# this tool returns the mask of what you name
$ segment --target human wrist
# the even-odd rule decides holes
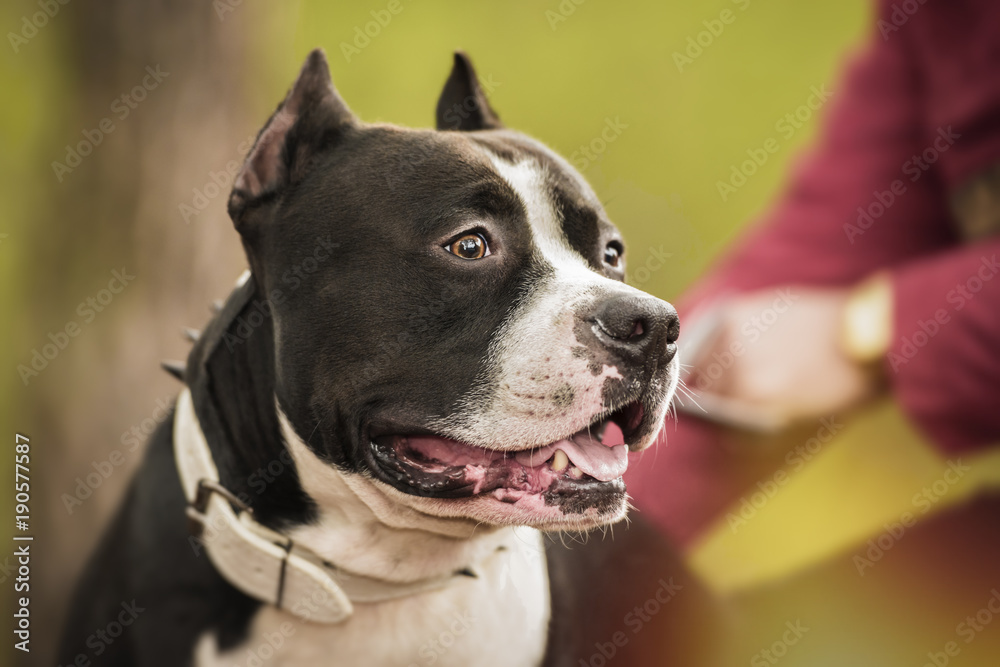
[[[848,359],[862,366],[869,366],[881,361],[888,352],[892,342],[893,324],[893,291],[892,282],[887,272],[879,272],[860,283],[850,290],[842,310],[841,319],[840,345],[843,352]]]

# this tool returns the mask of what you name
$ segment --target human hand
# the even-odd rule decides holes
[[[707,316],[713,319],[713,332],[686,362],[692,366],[686,380],[687,385],[705,398],[705,408],[711,411],[710,398],[720,398],[743,414],[764,413],[768,422],[780,424],[830,415],[855,406],[874,395],[880,388],[877,373],[849,358],[842,348],[843,312],[851,290],[784,287],[739,295],[726,300]]]

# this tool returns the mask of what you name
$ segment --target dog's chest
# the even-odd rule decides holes
[[[353,616],[344,623],[333,625],[310,623],[272,606],[263,606],[252,620],[247,640],[239,646],[221,653],[217,651],[213,633],[203,636],[196,649],[194,664],[198,667],[265,664],[271,667],[325,665],[420,667],[425,665],[450,666],[514,667],[540,665],[545,652],[550,610],[550,599],[546,563],[541,538],[536,541],[520,543],[491,557],[480,569],[478,578],[459,577],[445,589],[375,604],[356,604]]]

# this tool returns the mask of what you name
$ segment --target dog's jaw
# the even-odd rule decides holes
[[[432,577],[458,570],[482,559],[511,540],[517,540],[520,528],[485,526],[473,518],[459,513],[451,515],[429,511],[437,500],[424,507],[417,501],[428,500],[402,493],[363,474],[347,472],[320,459],[302,439],[279,406],[278,411],[283,440],[296,466],[302,487],[318,508],[318,520],[290,529],[290,537],[336,565],[352,572],[390,581],[410,581]],[[409,553],[412,557],[401,559],[394,557],[399,553]]]

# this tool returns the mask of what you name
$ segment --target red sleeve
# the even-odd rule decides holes
[[[944,188],[950,193],[978,173],[1000,162],[1000,4],[992,0],[929,0],[898,32],[889,35],[889,40],[901,35],[913,45],[914,60],[921,75],[922,100],[921,113],[924,118],[925,149],[931,146],[936,134],[949,131],[960,136],[948,150],[940,153],[940,160],[936,167]]]
[[[747,291],[782,284],[851,285],[878,269],[892,268],[896,298],[895,319],[897,338],[891,353],[907,359],[888,370],[896,396],[909,416],[944,447],[953,450],[997,441],[1000,434],[1000,283],[993,257],[1000,254],[998,240],[962,247],[948,208],[948,195],[974,175],[1000,161],[1000,3],[993,0],[929,0],[925,3],[882,0],[866,51],[848,67],[829,104],[818,144],[790,174],[788,185],[774,207],[713,270],[679,302],[683,320],[698,306],[725,292]],[[665,427],[666,444],[628,472],[628,485],[639,506],[678,540],[685,541],[728,506],[755,477],[735,463],[718,431],[705,422],[686,417]],[[932,337],[922,329],[941,309],[949,316]],[[915,354],[905,357],[907,343],[922,342]]]
[[[927,147],[924,115],[921,107],[922,79],[909,42],[898,32],[885,39],[877,26],[873,26],[866,50],[849,64],[841,81],[835,85],[818,142],[791,171],[786,188],[774,206],[721,263],[684,301],[698,301],[721,291],[744,291],[788,283],[831,285],[851,285],[877,269],[938,250],[956,242],[956,234],[946,222],[948,213],[939,178],[933,170],[920,171],[911,160]]]
[[[896,299],[894,322],[896,337],[886,361],[887,372],[898,399],[910,417],[946,450],[956,451],[1000,442],[1000,262],[1000,238],[990,242],[966,247],[907,265],[894,272]]]
[[[1000,310],[995,283],[985,280],[995,243],[963,246],[948,204],[950,195],[978,173],[1000,164],[1000,3],[978,0],[944,3],[931,0],[908,15],[898,2],[882,2],[867,52],[849,67],[817,146],[791,175],[790,184],[770,214],[681,304],[683,312],[721,292],[756,289],[781,284],[851,285],[879,268],[895,272],[896,332],[890,375],[895,393],[907,413],[945,448],[958,449],[1000,439]],[[899,356],[915,335],[922,340],[918,326],[943,307],[950,322],[912,360]],[[981,294],[960,308],[955,289],[983,279]]]
[[[997,275],[1000,239],[994,238],[900,266],[894,273],[896,339],[887,360],[887,371],[898,400],[908,415],[946,450],[955,451],[1000,442],[1000,279]],[[951,146],[940,154],[935,168],[947,195],[981,172],[1000,163],[1000,3],[966,0],[948,3],[930,2],[911,18],[912,26],[902,26],[914,46],[924,92],[922,107],[928,141],[949,134],[954,138]]]

